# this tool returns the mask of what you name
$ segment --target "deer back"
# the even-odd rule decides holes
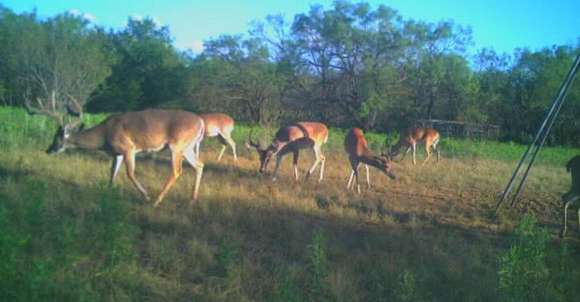
[[[152,109],[143,111],[125,113],[113,116],[105,121],[107,141],[110,146],[115,150],[122,149],[128,145],[132,145],[138,149],[143,150],[155,150],[166,145],[183,144],[188,144],[203,134],[204,128],[203,120],[198,116],[189,112],[177,110],[170,110]]]
[[[307,137],[313,140],[313,141],[326,142],[328,138],[328,128],[324,124],[316,122],[298,122],[298,123],[279,129],[275,136],[275,141],[279,143],[287,143],[296,140],[300,138]]]
[[[222,113],[211,113],[207,114],[198,115],[204,120],[205,126],[205,136],[209,137],[218,135],[220,133],[224,134],[225,133],[229,133],[233,130],[234,124],[234,120],[229,115]]]
[[[363,132],[360,128],[351,128],[345,137],[344,144],[345,150],[350,156],[354,156],[359,157],[368,153],[368,145]]]

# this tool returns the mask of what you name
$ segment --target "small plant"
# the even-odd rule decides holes
[[[298,302],[305,301],[300,287],[296,280],[295,274],[289,269],[284,269],[279,275],[281,280],[277,286],[271,301],[276,302]]]
[[[422,301],[421,297],[418,291],[415,276],[413,272],[406,270],[399,276],[399,282],[396,294],[398,301],[407,302],[415,302]]]
[[[311,300],[321,301],[325,301],[329,300],[329,291],[327,281],[329,266],[326,251],[326,240],[324,235],[321,230],[314,232],[312,243],[308,246],[309,250],[308,262],[308,283],[307,285],[311,296]]]
[[[510,249],[503,254],[500,258],[499,281],[499,288],[503,298],[506,301],[551,301],[547,295],[550,284],[550,273],[546,264],[547,246],[549,235],[547,231],[537,226],[537,221],[535,217],[531,215],[526,215],[520,222],[515,230]]]

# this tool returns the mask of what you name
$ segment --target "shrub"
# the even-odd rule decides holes
[[[548,232],[538,226],[536,218],[531,215],[525,215],[516,228],[513,235],[511,247],[504,254],[500,256],[499,281],[499,290],[504,301],[548,301],[553,300],[548,297],[551,284],[550,279],[550,272],[546,263],[547,247],[549,237]]]

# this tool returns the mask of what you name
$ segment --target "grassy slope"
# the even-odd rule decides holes
[[[50,157],[41,152],[50,142],[54,126],[40,117],[29,117],[22,110],[1,108],[0,113],[0,200],[0,258],[0,300],[59,300],[228,301],[262,300],[273,301],[379,301],[386,300],[467,301],[497,300],[497,255],[507,247],[505,233],[513,228],[513,220],[524,212],[533,212],[555,235],[559,224],[557,199],[570,183],[562,164],[577,151],[569,148],[546,148],[532,173],[519,208],[503,211],[497,219],[490,215],[497,195],[502,189],[524,147],[519,145],[444,139],[441,146],[444,159],[440,163],[414,167],[406,160],[397,170],[399,179],[393,182],[371,169],[373,187],[359,195],[343,190],[349,170],[342,148],[342,131],[333,130],[327,149],[327,173],[323,183],[291,181],[290,160],[284,160],[280,181],[273,182],[257,173],[257,157],[241,146],[250,128],[241,126],[234,131],[241,155],[239,163],[233,163],[229,152],[221,163],[215,162],[217,147],[215,141],[204,142],[202,159],[206,164],[199,202],[191,208],[186,207],[194,175],[187,168],[159,210],[143,201],[124,175],[120,176],[118,190],[110,191],[105,186],[109,168],[109,158],[97,152],[72,152]],[[157,193],[169,170],[167,154],[139,159],[136,176],[153,193]],[[376,151],[385,139],[379,134],[368,134],[371,145]],[[301,172],[305,171],[314,157],[308,151],[301,159]],[[92,116],[93,123],[104,117]]]

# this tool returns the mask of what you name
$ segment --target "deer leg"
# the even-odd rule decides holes
[[[401,161],[403,161],[408,153],[412,150],[412,145],[409,145],[406,149],[401,158]]]
[[[293,152],[293,167],[295,179],[295,181],[298,181],[299,177],[298,172],[298,167],[299,151],[297,150]]]
[[[225,141],[229,144],[232,150],[235,162],[236,160],[237,162],[238,157],[237,159],[236,149],[236,145],[234,141],[231,137],[232,136],[226,136],[228,137],[223,137]]]
[[[351,171],[347,184],[347,190],[351,189],[352,182],[355,174],[355,170],[358,164],[356,161],[351,158],[350,161],[351,167]]]
[[[436,152],[437,158],[437,163],[440,159],[440,152],[437,146],[439,141],[440,140],[437,140],[433,143],[432,147],[435,152]]]
[[[138,181],[135,177],[134,173],[135,167],[135,154],[134,150],[132,150],[125,153],[124,158],[125,159],[127,176],[136,187],[142,194],[146,200],[150,200],[150,198],[148,194],[141,184]]]
[[[222,147],[219,153],[217,160],[220,161],[224,153],[227,148],[228,143],[223,135],[221,133],[218,135],[218,139],[222,145]]]
[[[318,164],[323,162],[323,155],[321,155],[320,146],[314,146],[313,150],[316,158],[314,163],[309,170],[306,177],[308,179],[312,173],[313,173],[316,168]],[[319,181],[321,181],[323,176],[323,166],[321,166],[321,175],[319,179]]]
[[[571,203],[566,201],[564,205],[563,225],[563,226],[562,230],[560,234],[560,237],[564,237],[566,235],[567,231],[567,214],[568,208],[570,204]]]
[[[324,171],[325,167],[325,163],[326,159],[324,155],[321,155],[321,163],[320,174],[319,181],[320,183],[323,179]]]
[[[354,168],[352,168],[351,171],[347,184],[346,188],[347,188],[348,191],[351,187],[352,182],[354,175]]]
[[[578,226],[580,229],[580,208],[579,206],[577,211],[578,217]]]
[[[413,165],[416,165],[416,144],[412,144],[412,155]]]
[[[277,178],[277,174],[281,163],[282,157],[280,153],[279,152],[276,156],[276,162],[273,176],[272,180],[274,180],[274,182]]]
[[[159,194],[153,207],[158,207],[169,190],[174,184],[179,176],[181,175],[182,171],[182,167],[183,155],[181,150],[177,151],[172,149],[172,172],[168,178],[162,190]]]
[[[426,157],[423,162],[423,165],[428,162],[429,158],[430,160],[431,152],[431,145],[430,147],[427,143],[425,146]]]
[[[371,188],[370,181],[370,173],[369,168],[367,164],[365,164],[366,172],[367,187],[370,189]]]
[[[354,170],[355,177],[357,188],[357,192],[359,195],[361,191],[360,188],[359,176],[358,169],[360,165],[360,163],[357,163],[356,168]]]
[[[192,194],[192,198],[191,203],[192,203],[197,200],[200,183],[202,176],[204,165],[203,163],[196,159],[193,149],[188,149],[183,154],[187,162],[193,167],[196,172],[196,179]]]
[[[113,187],[115,179],[123,162],[123,155],[116,155],[113,159],[112,165],[111,168],[111,172],[109,186],[112,187]]]
[[[200,152],[200,148],[201,142],[196,144],[192,147],[195,149],[194,151],[196,158],[196,160],[199,160]]]
[[[221,159],[227,147],[224,145],[222,145],[222,147],[219,153],[217,160],[220,161],[221,161]]]

